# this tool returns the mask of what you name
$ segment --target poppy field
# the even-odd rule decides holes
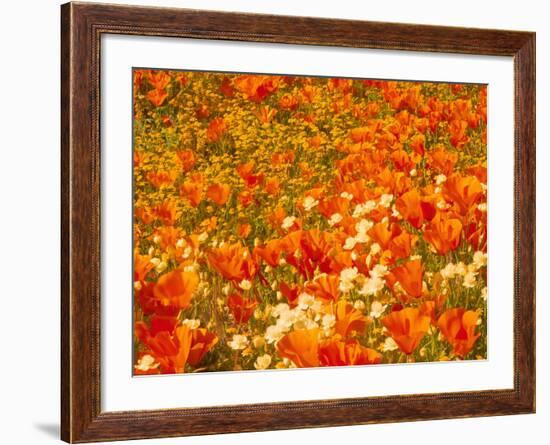
[[[487,90],[486,85],[141,69],[133,69],[133,263],[134,375],[386,364],[487,359]]]

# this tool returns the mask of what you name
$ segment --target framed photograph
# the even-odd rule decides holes
[[[62,385],[61,438],[70,443],[527,413],[535,412],[535,33],[112,5],[69,3],[62,6],[62,179]]]

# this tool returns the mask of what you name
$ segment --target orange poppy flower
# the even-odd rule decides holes
[[[306,292],[310,293],[315,296],[325,301],[336,301],[338,298],[340,293],[339,286],[339,276],[333,275],[323,274],[314,281],[308,283],[305,288]]]
[[[457,248],[460,242],[462,231],[462,223],[457,219],[442,215],[439,211],[430,223],[429,223],[424,232],[424,237],[440,255],[444,255]]]
[[[478,202],[483,197],[483,190],[479,181],[475,176],[468,176],[464,177],[459,174],[452,174],[445,182],[442,189],[443,196],[448,200],[456,204],[461,214],[466,215],[472,206]]]
[[[161,220],[164,224],[169,225],[173,225],[176,221],[179,216],[179,211],[176,202],[171,200],[164,200],[161,204],[154,207],[152,211],[155,217]]]
[[[254,174],[255,163],[253,160],[248,162],[240,165],[236,168],[237,172],[242,179],[249,188],[253,188],[262,183],[264,179],[264,172],[257,173],[259,174]]]
[[[420,195],[416,189],[412,189],[399,197],[395,204],[396,208],[403,217],[407,221],[416,228],[418,229],[422,226],[424,219],[423,213],[422,211]]]
[[[290,360],[299,368],[314,367],[319,366],[318,348],[319,344],[318,340],[319,332],[318,328],[308,330],[304,329],[292,331],[279,340],[276,346],[279,355]]]
[[[269,95],[273,93],[278,89],[280,81],[280,77],[274,76],[248,75],[242,75],[234,79],[233,84],[235,89],[244,94],[247,99],[256,102],[260,102]]]
[[[193,329],[191,332],[191,345],[187,359],[187,363],[195,368],[200,363],[208,351],[209,352],[218,342],[218,337],[213,333],[209,332],[205,329]]]
[[[255,113],[258,118],[262,123],[267,124],[271,122],[277,113],[278,111],[275,109],[271,108],[268,106],[264,106],[255,112]]]
[[[153,89],[148,92],[146,96],[149,101],[156,107],[158,107],[162,105],[168,96],[168,93],[163,89]]]
[[[287,300],[290,306],[296,306],[298,303],[298,298],[301,292],[300,287],[295,285],[289,286],[284,282],[280,282],[279,288],[282,294]]]
[[[135,250],[134,257],[134,281],[144,281],[147,275],[154,267],[154,265],[150,261],[152,257],[149,255],[141,255]]]
[[[187,271],[182,271],[177,269],[161,276],[155,285],[153,291],[154,296],[158,299],[163,306],[176,306],[181,309],[185,309],[189,306],[191,299],[199,284],[199,277],[195,272]]]
[[[287,110],[293,111],[297,108],[299,103],[297,98],[294,96],[289,94],[285,94],[279,99],[278,104],[282,109]]]
[[[216,142],[220,140],[227,130],[227,125],[223,118],[219,117],[214,119],[209,123],[206,134],[209,141]]]
[[[418,298],[422,296],[423,292],[423,279],[424,269],[420,259],[416,259],[407,262],[400,266],[393,268],[386,277],[388,284],[392,287],[398,282],[409,298]]]
[[[248,248],[244,247],[238,243],[233,244],[224,244],[223,246],[213,249],[208,252],[207,257],[209,264],[221,274],[225,278],[232,281],[239,282],[245,279],[251,280],[255,276],[257,269],[256,263],[251,256]]]
[[[471,351],[480,334],[475,332],[479,317],[477,311],[467,310],[463,308],[454,308],[446,311],[438,318],[437,325],[446,339],[452,346],[455,354],[463,358]]]
[[[238,194],[237,198],[240,204],[245,208],[252,204],[253,200],[254,200],[254,196],[251,192],[247,190],[243,190]]]
[[[279,239],[275,239],[269,241],[262,246],[256,246],[253,251],[254,256],[259,257],[265,261],[269,266],[273,267],[277,267],[279,264],[280,255],[281,251],[281,244]]]
[[[214,183],[209,186],[207,190],[206,194],[209,199],[213,201],[217,204],[221,206],[226,204],[229,198],[230,192],[230,188],[227,184],[219,183]]]
[[[193,150],[187,149],[185,150],[181,150],[176,152],[177,158],[182,168],[183,172],[187,172],[191,170],[194,166],[196,161]]]
[[[192,207],[196,208],[202,200],[203,194],[203,186],[202,182],[187,181],[182,184],[179,191],[180,196],[187,198]]]
[[[421,314],[419,309],[411,307],[392,312],[381,319],[382,323],[388,330],[391,336],[404,354],[409,354],[413,353],[428,330],[430,325],[430,317]]]
[[[363,334],[368,324],[369,320],[361,311],[354,308],[353,305],[341,299],[335,306],[335,313],[336,317],[335,332],[345,338],[354,332],[359,334]]]
[[[173,333],[165,330],[153,334],[145,324],[144,322],[137,322],[135,328],[135,334],[138,339],[149,348],[153,356],[159,362],[164,373],[184,373],[192,343],[192,333],[188,326],[184,325],[177,327]]]
[[[454,120],[449,123],[450,142],[454,147],[461,148],[469,141],[469,137],[467,136],[466,131],[468,127],[468,122],[463,120]]]
[[[390,241],[389,246],[389,250],[391,251],[392,257],[396,259],[405,258],[409,257],[411,255],[412,249],[418,239],[417,235],[412,235],[408,232],[406,230],[402,230],[400,234],[396,236]]]
[[[258,302],[252,299],[248,299],[239,294],[233,294],[228,297],[227,302],[228,307],[233,315],[235,319],[235,321],[239,324],[248,322],[258,304]]]
[[[362,365],[379,364],[382,360],[382,355],[376,351],[372,349],[364,347],[355,340],[342,341],[342,340],[333,338],[322,342],[319,347],[319,361],[321,366],[345,366]]]
[[[412,149],[412,150],[420,155],[424,155],[425,149],[425,136],[422,134],[417,134],[411,138],[409,142],[409,144]]]
[[[151,184],[157,188],[159,188],[171,185],[174,182],[175,176],[174,172],[168,172],[158,170],[160,171],[151,171],[147,173],[146,178]]]
[[[152,86],[156,89],[163,89],[167,87],[171,80],[170,76],[166,71],[161,71],[147,70],[147,79]]]
[[[272,196],[277,196],[280,192],[280,182],[277,178],[273,177],[266,180],[265,186],[264,188],[265,192]]]
[[[182,238],[184,235],[183,231],[179,227],[169,226],[160,226],[155,229],[154,233],[154,237],[160,237],[160,246],[162,250],[174,249],[178,240]]]
[[[428,166],[448,176],[451,174],[458,159],[458,155],[454,153],[448,152],[443,146],[439,145],[437,148],[429,152],[428,157]]]
[[[242,238],[246,238],[250,235],[252,228],[250,224],[246,223],[242,223],[237,226],[237,232],[238,236]]]

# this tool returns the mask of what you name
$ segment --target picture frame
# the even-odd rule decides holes
[[[450,418],[535,413],[535,45],[535,33],[525,32],[265,15],[70,2],[61,6],[61,235],[61,439],[70,443],[272,430]],[[106,34],[239,41],[409,51],[514,57],[514,263],[513,316],[514,370],[513,389],[382,396],[186,408],[103,412],[101,406],[101,199],[100,99],[101,37]]]

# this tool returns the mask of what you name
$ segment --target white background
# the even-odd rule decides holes
[[[5,3],[2,9],[2,65],[0,71],[0,119],[2,158],[0,168],[2,256],[1,260],[2,341],[0,371],[2,428],[0,432],[3,442],[40,444],[55,441],[58,435],[59,389],[59,76],[59,2],[47,0]],[[132,0],[137,4],[144,4],[300,15],[310,15],[401,22],[537,30],[538,124],[538,296],[538,406],[536,415],[478,419],[469,419],[248,434],[184,439],[153,440],[148,443],[208,444],[289,443],[379,442],[392,443],[403,441],[413,444],[458,444],[488,441],[510,444],[527,440],[531,443],[545,443],[550,415],[549,387],[550,360],[546,351],[550,333],[550,325],[541,321],[550,308],[547,298],[550,281],[544,278],[544,265],[550,262],[550,237],[541,224],[550,217],[550,208],[545,193],[550,188],[550,175],[545,174],[544,167],[550,160],[547,149],[550,139],[544,131],[544,122],[550,120],[548,83],[550,62],[548,14],[543,8],[546,2],[523,0],[520,7],[517,1],[484,2],[474,1],[449,2],[431,1],[358,2],[353,0],[323,1],[244,0],[148,1]]]
[[[112,35],[102,39],[102,120],[101,124],[102,176],[102,351],[102,410],[111,411],[189,407],[301,400],[305,400],[513,388],[513,256],[513,109],[513,66],[511,57],[485,57],[355,49],[317,48],[293,45],[249,44],[190,39],[174,39]],[[488,88],[489,233],[488,294],[488,360],[390,366],[346,367],[327,369],[262,372],[203,373],[194,375],[131,377],[128,366],[131,362],[131,302],[132,231],[130,227],[132,196],[132,144],[130,127],[132,95],[130,76],[132,66],[163,67],[225,71],[237,69],[243,72],[291,73],[382,78],[398,78],[486,83]]]

